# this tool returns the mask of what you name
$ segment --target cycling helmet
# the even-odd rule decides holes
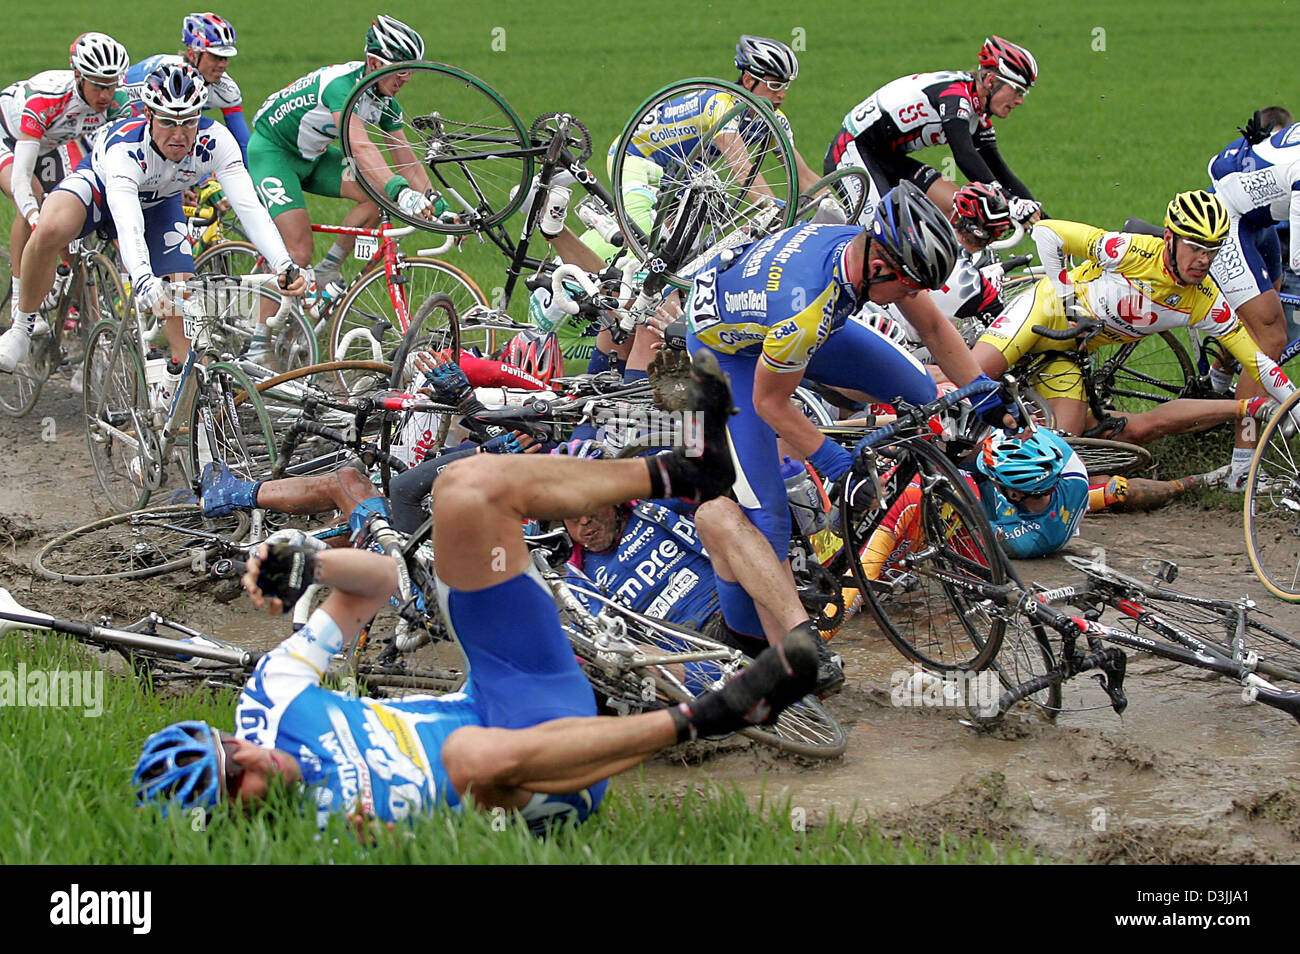
[[[738,69],[759,78],[773,78],[779,81],[788,82],[797,78],[799,69],[797,57],[789,46],[776,40],[743,34],[736,48],[735,64]]]
[[[518,333],[509,343],[503,352],[501,360],[521,370],[548,385],[553,379],[562,375],[564,370],[564,359],[555,333],[529,328]]]
[[[953,198],[955,225],[983,241],[991,241],[1009,233],[1015,228],[1007,200],[999,191],[983,183],[971,183],[957,190]]]
[[[1216,246],[1222,243],[1229,231],[1229,214],[1219,198],[1204,189],[1178,193],[1168,205],[1164,222],[1166,227],[1177,235],[1211,246]]]
[[[155,114],[171,119],[181,119],[195,116],[202,111],[207,102],[208,95],[205,82],[199,72],[188,63],[174,65],[165,64],[158,67],[147,76],[141,89],[141,102]]]
[[[865,325],[905,350],[910,350],[909,331],[907,327],[888,312],[874,305],[864,308],[859,317]]]
[[[1039,429],[1024,437],[1008,437],[999,431],[985,444],[982,453],[977,455],[976,466],[981,473],[999,485],[1029,494],[1043,494],[1054,487],[1067,462],[1067,455],[1062,448],[1060,442],[1053,438],[1049,431]]]
[[[163,812],[173,805],[185,810],[195,807],[209,808],[219,804],[226,791],[226,753],[218,731],[204,721],[190,720],[170,725],[150,736],[145,743],[131,782],[141,802],[159,801],[164,803]]]
[[[84,77],[96,81],[119,80],[130,65],[129,57],[124,46],[104,33],[88,32],[76,37],[69,49],[70,66]]]
[[[366,34],[365,52],[391,63],[419,60],[423,59],[425,47],[423,40],[419,33],[395,18],[379,14],[375,19]]]
[[[182,35],[182,42],[185,47],[223,57],[234,57],[237,53],[236,44],[238,39],[233,25],[223,18],[210,12],[188,14],[183,20]]]
[[[985,40],[979,54],[979,67],[1014,85],[1023,91],[1035,86],[1038,74],[1038,68],[1036,60],[1030,52],[1023,47],[997,36],[991,36]]]
[[[924,288],[939,289],[944,285],[957,260],[959,246],[952,226],[940,211],[914,183],[904,181],[884,195],[875,210],[872,228],[872,238],[904,275]]]

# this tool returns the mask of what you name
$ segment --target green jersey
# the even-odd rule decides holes
[[[318,159],[340,134],[333,115],[341,111],[352,91],[365,75],[365,61],[356,61],[343,64],[322,67],[267,97],[254,117],[254,130],[279,146],[308,160]],[[401,128],[402,112],[396,98],[367,95],[354,109],[364,122],[378,125],[386,132]]]

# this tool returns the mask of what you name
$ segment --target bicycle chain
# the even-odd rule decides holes
[[[569,115],[569,127],[566,146],[576,162],[585,163],[593,155],[590,132],[585,125]],[[556,131],[555,121],[565,114],[558,112],[549,112],[540,115],[534,120],[529,129],[529,137],[535,144],[542,145],[547,144]]]

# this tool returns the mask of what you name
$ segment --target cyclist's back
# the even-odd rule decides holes
[[[717,89],[698,89],[661,104],[655,113],[646,117],[629,142],[628,153],[649,160],[669,172],[691,161],[705,161],[716,158],[714,149],[702,156],[697,155],[702,138],[708,137],[710,141],[720,132],[737,132],[744,137],[765,128],[752,117],[746,118],[736,113],[744,104],[734,95]],[[780,109],[773,109],[776,118],[787,138],[793,143],[793,132],[788,119]]]
[[[269,95],[256,112],[253,125],[255,133],[294,155],[310,161],[320,158],[340,134],[332,115],[342,110],[351,91],[365,74],[366,63],[360,60],[339,64],[322,66],[284,88]],[[372,96],[358,106],[358,113],[365,122],[377,122],[387,131],[401,129],[401,110],[395,99],[383,99]]]

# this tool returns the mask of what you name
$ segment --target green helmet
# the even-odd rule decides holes
[[[418,32],[395,18],[384,15],[380,15],[375,18],[366,34],[366,53],[383,59],[391,63],[420,60],[424,57],[424,41]]]

